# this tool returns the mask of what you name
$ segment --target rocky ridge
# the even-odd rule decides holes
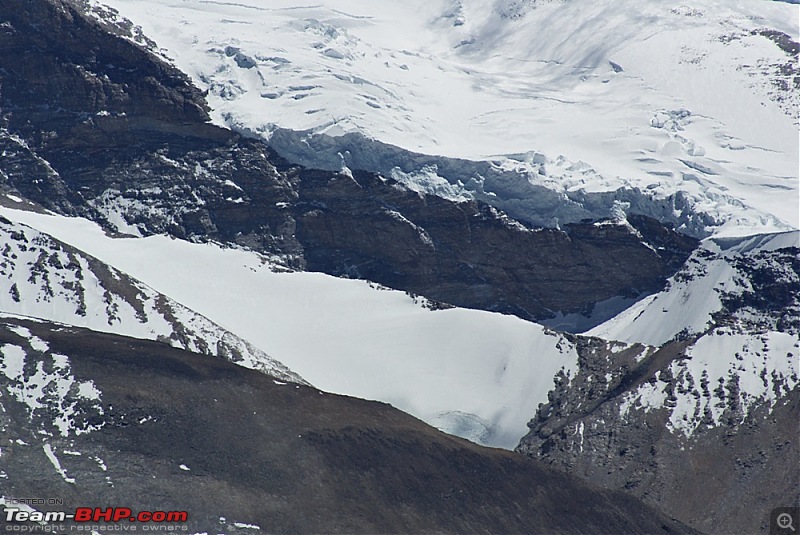
[[[2,298],[2,313],[32,317],[145,339],[156,340],[182,349],[227,359],[249,368],[253,368],[278,378],[303,383],[303,379],[257,348],[202,316],[112,267],[43,233],[0,217],[0,294]]]
[[[647,340],[660,346],[609,349],[605,341],[584,339],[577,373],[557,383],[548,403],[541,406],[518,450],[607,488],[623,488],[652,504],[657,504],[703,532],[763,532],[769,529],[769,511],[774,507],[800,504],[800,490],[796,469],[800,453],[796,446],[800,385],[800,331],[797,324],[800,275],[797,233],[707,242],[669,282],[665,290],[594,332]],[[687,311],[678,319],[673,303],[682,300]],[[650,331],[640,326],[649,323]]]

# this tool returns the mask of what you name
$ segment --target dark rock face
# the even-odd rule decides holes
[[[388,405],[321,393],[310,387],[281,382],[223,361],[170,348],[161,344],[20,320],[1,320],[0,351],[10,354],[24,353],[24,366],[16,373],[5,366],[0,372],[3,495],[18,498],[36,496],[59,498],[90,507],[124,506],[136,510],[189,511],[187,526],[193,531],[240,533],[242,523],[261,527],[244,532],[287,533],[688,533],[692,531],[621,492],[592,489],[576,479],[511,452],[488,449],[445,435]],[[40,376],[69,377],[74,385],[60,398],[42,398],[43,407],[32,409],[19,393],[38,368]],[[61,473],[46,457],[47,448],[59,462]],[[66,434],[53,424],[68,421]]]
[[[724,425],[705,425],[689,438],[669,430],[664,423],[670,419],[670,405],[649,412],[637,411],[624,418],[620,416],[620,398],[644,382],[651,381],[657,371],[664,372],[671,359],[682,359],[681,343],[659,350],[641,370],[623,356],[611,362],[625,370],[620,378],[616,373],[608,385],[585,381],[590,373],[582,374],[566,389],[559,390],[530,423],[531,431],[522,441],[518,450],[587,481],[611,489],[623,489],[701,531],[711,533],[762,533],[768,531],[770,510],[782,506],[800,506],[800,484],[797,477],[800,454],[795,438],[800,430],[800,390],[794,389],[771,409],[766,403],[740,420],[731,409]],[[597,354],[588,367],[604,370],[605,358]],[[654,363],[660,360],[664,364],[660,367]]]
[[[800,397],[797,389],[770,412],[764,408],[748,416],[735,432],[725,427],[717,427],[688,441],[671,433],[664,427],[665,411],[655,411],[629,422],[620,422],[617,405],[604,403],[590,415],[577,417],[543,441],[532,436],[526,440],[526,447],[538,448],[535,457],[589,481],[609,488],[624,489],[680,519],[698,530],[711,533],[755,533],[768,531],[770,510],[780,506],[798,505],[797,467],[800,457],[796,442],[787,436],[787,428],[796,436],[800,407]],[[583,434],[576,433],[582,426]]]
[[[319,173],[305,172],[299,182],[300,203],[294,207],[298,238],[305,246],[309,269],[375,280],[392,287],[407,289],[435,300],[470,307],[512,313],[527,319],[547,318],[553,311],[579,312],[590,310],[593,303],[618,295],[633,296],[659,289],[670,272],[681,265],[697,242],[668,230],[647,217],[632,218],[635,225],[660,229],[661,235],[651,242],[660,249],[649,248],[634,228],[615,223],[570,225],[563,229],[529,229],[485,204],[474,202],[459,203],[403,190],[387,179],[357,172],[352,179],[341,175],[331,178]]]
[[[557,382],[547,404],[540,406],[517,450],[606,488],[624,489],[697,529],[713,533],[753,533],[769,531],[769,511],[780,506],[800,506],[800,451],[796,438],[800,430],[800,389],[797,374],[800,304],[800,247],[786,247],[738,253],[728,260],[740,292],[717,290],[723,308],[715,312],[703,333],[683,333],[659,349],[635,345],[622,351],[601,340],[578,338],[580,371],[573,377]],[[703,267],[691,262],[674,277],[685,280],[700,276]],[[708,370],[714,366],[725,371],[722,376],[709,379]],[[716,254],[703,252],[708,261],[719,261]]]
[[[202,95],[181,72],[153,58],[148,52],[110,35],[101,27],[75,10],[70,4],[58,1],[5,2],[0,40],[4,49],[3,111],[12,113],[8,120],[27,137],[40,143],[46,140],[51,150],[66,149],[75,145],[91,145],[102,149],[116,146],[127,141],[127,132],[138,128],[151,134],[160,131],[170,135],[181,132],[186,137],[204,137],[209,129],[198,128],[208,119],[207,108]],[[92,116],[101,111],[107,112],[108,119],[98,126]],[[14,112],[24,102],[26,123]],[[43,132],[40,126],[44,124],[57,127],[51,132]],[[114,137],[117,131],[123,138]]]
[[[715,317],[716,324],[734,324],[744,322],[750,330],[773,328],[782,332],[800,333],[800,247],[791,247],[744,256],[737,258],[735,264],[737,270],[748,283],[745,289],[738,293],[727,293],[721,296],[724,307]],[[755,314],[747,313],[756,310]]]
[[[512,313],[528,319],[592,310],[594,303],[619,295],[632,296],[657,290],[697,244],[645,217],[631,218],[631,225],[577,224],[563,229],[532,230],[479,202],[457,203],[408,191],[392,180],[358,171],[354,176],[304,169],[281,160],[263,144],[209,124],[203,95],[180,73],[140,47],[118,37],[82,13],[77,4],[58,0],[38,0],[0,5],[1,144],[7,155],[0,161],[2,186],[59,213],[82,215],[101,222],[112,230],[170,234],[183,239],[216,240],[243,245],[281,259],[289,267],[364,278],[455,305]]]

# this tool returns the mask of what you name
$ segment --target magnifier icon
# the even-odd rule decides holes
[[[777,518],[777,522],[778,526],[782,529],[791,529],[792,532],[797,532],[793,525],[793,520],[792,516],[788,513],[781,513]]]

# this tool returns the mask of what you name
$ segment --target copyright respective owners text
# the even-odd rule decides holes
[[[169,533],[174,532],[188,532],[188,524],[189,516],[187,511],[167,510],[136,510],[130,507],[91,507],[85,506],[73,507],[65,500],[54,498],[35,498],[13,499],[6,497],[0,503],[0,525],[3,533],[94,533],[151,532]]]

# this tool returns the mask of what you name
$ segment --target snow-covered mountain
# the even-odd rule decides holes
[[[707,532],[764,532],[767,520],[749,513],[754,510],[766,510],[778,503],[795,503],[798,493],[796,436],[800,396],[800,251],[797,232],[732,239],[709,239],[668,283],[666,290],[643,300],[589,333],[596,335],[655,344],[651,350],[635,355],[596,355],[584,360],[567,387],[558,385],[548,404],[541,407],[519,449],[602,485],[626,489],[651,503],[659,503],[682,518],[695,518],[694,527]]]
[[[696,0],[680,3],[618,1],[574,2],[443,0],[392,3],[357,0],[326,0],[309,6],[286,0],[264,4],[255,0],[210,2],[134,0],[105,1],[156,41],[159,50],[207,92],[215,122],[266,139],[283,155],[307,165],[334,170],[347,166],[397,177],[414,188],[455,197],[474,197],[494,204],[515,217],[547,227],[622,210],[653,215],[695,235],[738,235],[798,228],[797,7],[782,3],[748,0],[721,3]]]
[[[427,533],[528,533],[543,529],[549,532],[629,533],[634,532],[689,534],[697,532],[627,494],[595,488],[577,478],[508,451],[485,448],[445,434],[388,405],[324,393],[315,388],[284,382],[218,359],[212,359],[155,342],[17,318],[0,318],[0,508],[31,513],[31,522],[14,522],[5,511],[2,524],[17,531],[84,531],[168,531],[236,535],[268,533]],[[129,521],[41,522],[33,515],[59,511],[74,515],[77,504],[124,503],[132,516],[144,511],[186,512],[181,522],[135,523]],[[32,493],[57,493],[65,498],[42,504],[25,498]]]
[[[752,412],[786,402],[792,392],[796,392],[800,378],[800,256],[798,232],[738,239],[709,239],[669,282],[664,291],[644,299],[611,320],[586,333],[601,338],[638,342],[665,349],[672,347],[673,356],[647,371],[653,377],[626,391],[617,392],[613,402],[618,404],[619,419],[625,423],[631,411],[667,411],[666,426],[671,433],[688,439],[694,434],[720,427],[726,419],[735,427],[746,421]],[[641,353],[632,367],[639,367],[653,353]]]
[[[659,346],[678,337],[684,338],[712,330],[715,326],[736,323],[747,329],[794,331],[798,329],[797,320],[800,315],[795,301],[798,289],[798,260],[796,253],[800,238],[797,232],[787,232],[742,238],[708,239],[693,254],[682,269],[669,280],[665,289],[659,293],[646,297],[612,319],[588,331],[587,334],[604,338]]]
[[[290,2],[109,0],[110,9],[92,0],[37,0],[0,9],[0,145],[0,312],[4,317],[0,386],[24,406],[24,421],[63,414],[42,424],[46,432],[83,430],[79,406],[104,419],[89,375],[79,380],[73,366],[95,347],[120,347],[116,333],[236,361],[275,376],[268,389],[304,379],[322,390],[389,403],[445,431],[485,444],[519,451],[606,487],[626,490],[699,529],[766,529],[749,511],[800,502],[800,490],[791,470],[798,451],[790,436],[798,413],[800,338],[796,64],[798,55],[797,7],[782,2],[693,0],[685,3],[470,0],[390,3],[331,0],[300,6]],[[697,509],[695,490],[712,475],[718,491],[713,515]],[[136,346],[183,361],[196,358],[144,341]],[[49,349],[84,332],[94,346],[68,342],[69,353]],[[371,433],[350,430],[343,443]]]
[[[0,262],[0,293],[3,297],[0,313],[29,317],[139,338],[162,341],[170,345],[191,351],[228,359],[249,368],[256,369],[285,380],[304,383],[302,378],[265,353],[206,318],[112,267],[87,254],[30,227],[2,218],[0,222],[0,243],[3,243]]]
[[[736,437],[736,456],[753,447],[748,438],[754,431],[769,438],[779,428],[791,429],[791,405],[800,384],[797,300],[800,271],[796,232],[739,239],[708,239],[660,293],[643,300],[589,334],[628,340],[624,343],[559,334],[514,317],[462,309],[432,310],[427,301],[372,284],[311,273],[288,272],[252,252],[209,244],[194,244],[160,236],[145,238],[112,238],[90,221],[5,208],[2,217],[22,221],[92,254],[165,292],[274,356],[324,390],[388,402],[444,430],[484,444],[513,448],[532,414],[531,434],[523,439],[520,450],[613,488],[625,486],[655,505],[663,498],[677,515],[692,518],[682,498],[648,490],[674,487],[683,476],[678,466],[695,451],[720,447],[719,433]],[[775,451],[773,460],[757,465],[779,481],[794,450]],[[754,467],[748,462],[738,467],[729,485],[745,485]],[[593,469],[599,455],[614,477],[598,477]],[[737,522],[743,519],[731,511],[715,516],[712,523]],[[751,492],[746,501],[753,507],[764,507],[764,494]],[[627,450],[625,455],[607,455],[614,448]],[[727,459],[730,453],[722,446],[718,458]],[[771,437],[758,447],[772,447]],[[680,316],[671,312],[682,305]]]

